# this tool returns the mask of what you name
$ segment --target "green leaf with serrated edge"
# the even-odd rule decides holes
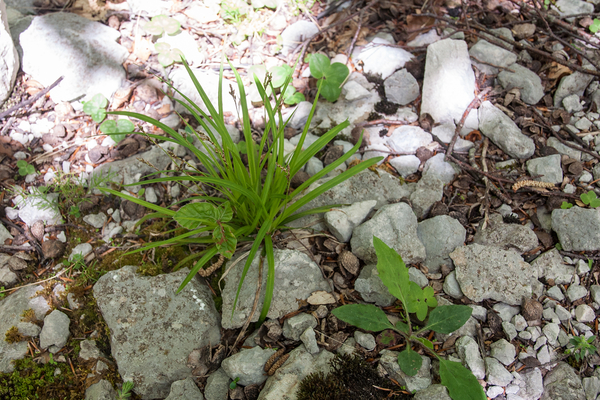
[[[426,347],[432,350],[434,349],[433,344],[432,342],[426,339],[421,337],[414,338],[421,343]]]
[[[385,313],[379,308],[373,305],[367,304],[352,304],[348,305],[345,305],[332,310],[333,315],[345,322],[364,330],[376,332],[392,328],[394,327],[389,321]]]
[[[192,203],[184,206],[175,213],[174,218],[181,226],[187,229],[196,229],[203,225],[212,224],[216,223],[218,214],[214,205],[207,203]]]
[[[447,387],[449,392],[450,397],[454,400],[486,400],[487,398],[482,387],[474,375],[460,363],[441,359],[439,359],[440,365],[439,372],[441,380],[441,384]]]
[[[349,74],[349,70],[347,66],[341,63],[337,62],[332,64],[331,64],[324,74],[327,81],[329,81],[333,84],[337,84],[338,88],[342,84]]]
[[[411,376],[415,376],[421,368],[422,364],[422,359],[420,355],[416,352],[407,347],[408,348],[398,354],[398,363],[401,369],[406,375]]]
[[[330,61],[328,57],[324,55],[320,54],[313,54],[309,61],[309,65],[311,74],[314,78],[319,79],[323,77],[330,65]]]
[[[431,311],[429,318],[425,327],[421,329],[422,331],[427,330],[431,330],[435,332],[446,334],[452,333],[464,325],[471,316],[472,310],[469,306],[463,305],[448,305],[437,307]]]
[[[396,329],[407,334],[409,334],[409,328],[407,324],[401,321],[397,321],[395,325]]]
[[[237,243],[237,239],[233,230],[230,226],[222,224],[218,224],[213,233],[213,237],[215,241],[215,244],[220,254],[229,259],[232,257],[235,251]]]
[[[271,83],[274,88],[278,88],[282,86],[285,82],[288,77],[292,73],[292,69],[287,64],[282,66],[278,66],[272,67],[269,71],[272,77]]]
[[[407,298],[410,288],[410,283],[408,271],[400,255],[386,244],[378,238],[374,236],[373,241],[377,256],[377,268],[380,278],[391,294],[400,300],[405,307],[407,307]]]

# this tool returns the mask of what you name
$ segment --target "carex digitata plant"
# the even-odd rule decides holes
[[[273,236],[277,232],[288,229],[289,223],[303,216],[325,212],[335,205],[299,212],[300,208],[321,194],[381,160],[377,158],[366,160],[308,192],[309,186],[332,171],[351,157],[360,147],[363,136],[350,151],[326,167],[295,189],[291,189],[290,181],[312,157],[349,125],[347,121],[326,132],[317,141],[302,149],[316,108],[320,87],[296,149],[288,155],[284,154],[284,130],[288,120],[282,118],[283,95],[291,81],[291,73],[277,94],[267,77],[263,83],[254,75],[254,80],[264,104],[266,125],[263,134],[255,141],[252,135],[245,90],[242,80],[235,68],[230,64],[236,78],[239,94],[239,109],[247,163],[243,161],[239,147],[233,141],[226,128],[223,105],[223,64],[220,71],[218,89],[218,104],[212,104],[187,63],[181,59],[208,113],[169,83],[171,88],[184,99],[176,99],[202,128],[204,133],[198,132],[186,122],[186,130],[192,137],[183,134],[148,116],[127,111],[111,112],[145,121],[163,130],[166,136],[136,132],[157,141],[168,141],[185,147],[195,156],[204,168],[197,167],[167,152],[177,167],[183,171],[182,175],[151,179],[138,183],[143,185],[164,182],[188,181],[200,187],[210,188],[212,193],[188,198],[183,206],[179,203],[168,208],[159,206],[111,189],[102,190],[154,210],[142,220],[157,218],[173,219],[185,232],[166,240],[154,242],[134,251],[143,251],[163,245],[203,245],[203,250],[188,256],[177,267],[191,261],[195,263],[179,288],[179,292],[216,254],[230,259],[240,243],[253,242],[244,266],[233,307],[235,309],[244,280],[256,254],[268,259],[266,293],[259,321],[266,319],[272,300],[275,276]],[[202,144],[204,152],[193,144],[193,136]],[[173,171],[157,171],[164,173]]]

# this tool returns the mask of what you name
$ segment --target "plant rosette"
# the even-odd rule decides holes
[[[184,55],[182,51],[176,48],[171,48],[170,44],[163,42],[159,42],[155,44],[155,49],[158,54],[158,60],[160,64],[164,67],[171,65],[175,62],[179,62]]]
[[[151,34],[155,36],[159,36],[163,34],[163,32],[169,35],[174,35],[178,33],[180,29],[181,25],[176,19],[169,17],[165,15],[159,15],[154,17],[148,22],[142,25],[142,29]]]
[[[185,100],[176,99],[196,121],[202,132],[197,131],[185,119],[186,129],[181,133],[146,115],[124,111],[110,113],[139,119],[163,130],[166,136],[138,132],[154,142],[167,141],[183,146],[193,154],[204,167],[201,171],[196,166],[169,153],[177,171],[182,171],[182,175],[173,176],[173,171],[157,171],[156,174],[165,173],[164,177],[145,180],[134,185],[186,181],[198,187],[209,186],[212,192],[219,192],[218,196],[206,193],[193,197],[168,208],[157,205],[112,189],[99,188],[103,191],[133,202],[154,211],[138,221],[138,225],[152,218],[162,218],[176,222],[185,230],[166,240],[153,242],[130,253],[139,252],[166,245],[179,245],[194,246],[197,250],[175,266],[175,270],[187,263],[193,263],[189,273],[180,286],[178,292],[217,255],[229,260],[239,244],[252,243],[238,286],[232,310],[233,316],[244,280],[257,253],[266,258],[266,292],[259,321],[264,321],[270,309],[275,280],[275,269],[273,236],[288,228],[291,222],[306,215],[323,213],[336,204],[299,212],[299,209],[321,194],[356,174],[381,161],[381,157],[369,159],[350,168],[310,191],[306,189],[349,159],[360,147],[362,135],[353,148],[295,189],[291,189],[290,182],[309,160],[350,124],[345,122],[325,133],[310,146],[303,147],[316,107],[315,100],[295,151],[284,154],[286,120],[282,117],[283,95],[273,94],[273,100],[257,76],[254,83],[264,105],[266,116],[265,130],[259,138],[255,139],[252,131],[244,84],[236,69],[230,64],[238,85],[240,116],[244,146],[234,143],[226,127],[223,103],[223,66],[220,72],[217,107],[212,103],[185,60],[182,61],[208,113],[171,85],[168,85]],[[279,90],[284,94],[292,79],[289,74]],[[202,146],[194,146],[194,137]]]
[[[314,78],[318,79],[322,96],[329,101],[332,102],[336,101],[339,97],[341,93],[341,88],[349,74],[349,70],[347,66],[338,62],[332,64],[327,56],[320,54],[312,54],[309,59],[309,65],[311,74]]]
[[[16,164],[17,168],[18,168],[18,172],[20,176],[25,176],[33,174],[37,173],[36,172],[35,167],[24,160],[18,160]]]
[[[84,113],[89,114],[94,122],[99,123],[103,121],[106,116],[106,108],[108,105],[108,101],[106,97],[102,94],[97,94],[91,98],[91,100],[83,102],[83,109]]]
[[[126,119],[120,119],[116,120],[108,120],[104,122],[100,125],[100,130],[101,132],[111,136],[114,141],[118,143],[125,138],[126,134],[133,132],[135,128],[134,124],[130,120]]]
[[[422,356],[411,347],[411,343],[421,346],[430,354],[438,359],[441,384],[447,387],[451,398],[455,400],[485,400],[486,396],[481,385],[471,371],[458,362],[449,361],[442,358],[435,352],[433,344],[428,340],[420,335],[428,331],[446,334],[452,333],[464,325],[471,315],[472,309],[465,305],[454,305],[438,306],[432,288],[428,286],[423,289],[409,279],[408,269],[399,254],[375,236],[373,241],[377,256],[377,268],[380,278],[391,294],[401,301],[405,318],[394,325],[388,320],[386,313],[377,306],[368,304],[355,304],[345,305],[332,310],[332,314],[341,320],[364,330],[376,332],[391,329],[402,335],[407,341],[406,349],[398,354],[398,363],[402,371],[409,376],[416,376],[422,365]],[[416,314],[417,320],[425,322],[424,326],[414,332],[409,314]]]

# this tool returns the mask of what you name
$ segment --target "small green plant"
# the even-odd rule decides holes
[[[221,1],[221,8],[222,12],[221,15],[224,21],[228,23],[236,25],[241,23],[244,18],[247,14],[247,5],[234,1]]]
[[[365,330],[376,332],[391,329],[404,336],[407,342],[406,349],[398,354],[398,363],[402,371],[409,376],[415,376],[423,364],[421,355],[411,348],[411,344],[417,344],[438,359],[441,384],[446,386],[452,399],[457,400],[467,400],[486,399],[483,389],[473,374],[460,363],[446,360],[440,357],[434,350],[433,344],[427,339],[418,335],[429,330],[448,335],[463,326],[471,315],[473,309],[464,305],[437,306],[433,289],[429,286],[422,289],[415,283],[410,281],[408,271],[400,255],[375,236],[373,241],[377,255],[377,268],[380,278],[391,294],[401,301],[404,313],[402,316],[404,320],[392,325],[383,311],[374,305],[362,304],[344,305],[331,311],[340,320]],[[423,327],[414,332],[410,317],[414,313],[419,321],[426,321]]]
[[[180,27],[180,23],[175,19],[162,14],[153,17],[149,22],[145,23],[142,27],[145,31],[155,36],[159,36],[163,34],[163,32],[169,35],[174,35],[179,33]]]
[[[590,190],[590,191],[586,193],[582,193],[580,196],[582,202],[586,205],[592,208],[595,208],[600,207],[600,199],[598,199],[596,193],[592,190]]]
[[[599,29],[600,31],[600,20],[596,18],[595,18],[592,23],[589,27],[590,32],[594,33],[598,32]]]
[[[135,126],[130,120],[126,119],[120,119],[116,120],[108,120],[103,122],[100,126],[101,132],[111,136],[115,142],[119,142],[125,138],[126,134],[133,132]]]
[[[232,317],[236,307],[242,285],[255,256],[260,255],[268,260],[266,294],[259,320],[264,321],[270,308],[275,279],[273,236],[281,230],[287,230],[289,223],[301,217],[326,211],[332,206],[321,207],[297,213],[300,208],[324,192],[380,161],[382,157],[366,160],[310,191],[305,190],[312,184],[342,164],[360,148],[362,136],[351,150],[316,174],[296,189],[291,190],[290,181],[312,157],[350,124],[345,122],[325,133],[317,141],[303,149],[304,144],[316,106],[315,100],[295,151],[284,155],[284,131],[287,123],[282,116],[283,98],[274,94],[273,103],[265,88],[273,86],[268,78],[263,83],[254,76],[255,84],[265,106],[266,128],[256,143],[253,137],[244,85],[236,69],[230,64],[238,85],[243,139],[246,144],[246,162],[242,161],[240,150],[233,141],[226,127],[223,105],[223,66],[221,70],[218,89],[218,104],[216,109],[184,59],[183,64],[203,101],[208,113],[174,88],[186,101],[178,101],[193,117],[205,133],[196,132],[186,121],[189,130],[202,145],[202,151],[190,142],[187,134],[183,135],[162,123],[145,115],[123,111],[111,112],[116,115],[123,115],[145,121],[163,130],[167,136],[141,133],[153,141],[169,141],[185,147],[198,159],[206,170],[201,170],[171,153],[166,152],[183,175],[149,179],[135,185],[187,181],[200,187],[209,186],[212,193],[218,192],[219,196],[207,193],[195,197],[193,202],[184,205],[178,204],[175,209],[162,207],[112,189],[104,188],[100,190],[133,202],[154,211],[140,220],[139,224],[150,218],[161,218],[178,222],[185,231],[167,240],[153,242],[132,252],[139,252],[165,245],[201,246],[201,251],[196,251],[177,265],[175,270],[185,263],[194,261],[194,265],[180,286],[178,292],[217,254],[230,259],[239,243],[252,243],[240,280],[232,309]],[[291,80],[289,75],[280,91],[285,92]],[[217,140],[216,135],[220,135],[222,140]],[[156,171],[168,173],[172,171]]]
[[[94,122],[99,123],[103,121],[106,116],[106,108],[108,105],[108,101],[103,94],[97,94],[88,101],[83,102],[83,109],[84,113],[89,114]]]
[[[585,357],[593,355],[598,349],[592,344],[596,338],[596,336],[591,336],[587,338],[583,335],[579,336],[574,336],[569,340],[570,344],[574,346],[574,348],[565,350],[565,354],[570,354],[579,362],[584,361]]]
[[[126,382],[123,382],[122,388],[121,390],[117,390],[118,400],[123,400],[127,399],[131,396],[131,392],[134,387],[135,386],[133,382],[129,381],[124,381]]]
[[[19,175],[21,176],[25,176],[36,173],[35,167],[24,160],[18,160],[16,165],[17,165]]]
[[[264,65],[254,65],[248,69],[249,74],[254,74],[261,82],[265,80],[268,74],[270,75],[271,85],[275,90],[281,88],[293,73],[292,68],[287,65],[277,66],[271,68],[267,71]],[[305,100],[305,95],[299,92],[292,86],[288,84],[282,95],[284,103],[288,105],[296,104]],[[267,87],[266,93],[270,96],[272,94],[271,87]]]
[[[573,204],[563,201],[561,205],[561,209],[569,209],[573,207]]]
[[[321,91],[321,95],[330,102],[336,101],[339,97],[341,93],[341,88],[349,74],[349,70],[347,66],[339,62],[331,63],[329,58],[322,54],[313,54],[308,59],[311,75],[320,81],[317,84]]]
[[[158,60],[160,64],[164,67],[170,66],[175,62],[179,62],[183,56],[183,52],[177,48],[171,48],[170,44],[163,42],[159,42],[155,44],[155,48],[158,54]]]
[[[237,385],[237,381],[238,382],[240,378],[238,377],[237,377],[230,383],[229,388],[232,390],[236,389]]]

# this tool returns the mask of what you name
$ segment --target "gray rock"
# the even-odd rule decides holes
[[[512,320],[512,318],[520,312],[519,307],[515,307],[504,303],[497,303],[493,305],[493,310],[497,312],[502,321],[508,322]]]
[[[40,334],[40,346],[42,349],[46,349],[51,346],[56,346],[61,349],[66,344],[69,334],[69,329],[70,321],[67,315],[58,310],[53,310],[44,320],[44,324]]]
[[[323,162],[315,157],[311,157],[308,161],[306,165],[306,173],[311,177],[319,172],[324,169]]]
[[[454,135],[456,128],[455,124],[452,122],[439,125],[432,128],[432,135],[436,136],[439,139],[444,143],[450,143]],[[467,151],[474,146],[473,142],[468,141],[458,137],[455,143],[454,150],[463,152]],[[475,113],[469,114],[469,116],[477,114]],[[445,157],[442,153],[442,158]]]
[[[16,326],[20,334],[30,337],[36,337],[40,334],[41,330],[41,327],[33,323],[29,322],[19,322]]]
[[[262,384],[267,378],[263,370],[264,366],[267,361],[276,351],[269,348],[262,349],[258,346],[251,349],[243,350],[223,360],[221,367],[232,380],[239,378],[238,383],[243,386],[254,384]]]
[[[414,267],[409,267],[408,270],[409,277],[410,281],[411,281],[419,285],[419,287],[423,288],[427,286],[428,286],[429,282],[428,278],[426,276],[421,270]]]
[[[499,361],[503,364],[507,366],[511,364],[515,360],[516,354],[516,350],[514,345],[504,339],[501,339],[491,344],[491,356]]]
[[[417,392],[414,396],[413,400],[451,400],[451,397],[449,396],[447,387],[443,385],[439,384],[434,384],[426,388]]]
[[[573,284],[571,285],[570,285],[566,292],[567,296],[571,302],[573,302],[584,297],[588,294],[587,290],[584,286]]]
[[[504,224],[501,214],[492,214],[489,219],[489,223],[486,229],[479,229],[473,239],[473,243],[490,246],[500,247],[504,250],[513,250],[519,253],[524,253],[533,249],[538,246],[538,240],[536,235],[529,227],[516,224]]]
[[[441,180],[444,184],[448,184],[453,181],[460,171],[460,168],[451,162],[444,161],[445,154],[441,153],[438,153],[426,161],[423,168],[422,177],[429,176],[434,176]],[[460,151],[456,148],[455,146],[455,150]]]
[[[542,332],[543,332],[547,339],[549,344],[553,346],[556,346],[558,337],[560,330],[560,328],[558,324],[554,323],[548,323],[542,328]]]
[[[514,47],[513,45],[506,42],[498,38],[487,33],[482,33],[481,37],[491,42],[492,43],[512,51]],[[513,34],[511,30],[507,28],[497,28],[495,29],[490,29],[490,33],[491,32],[498,35],[503,38],[513,41],[515,40]]]
[[[408,177],[408,176],[417,172],[419,167],[421,163],[420,159],[414,155],[404,155],[392,158],[389,162],[392,167],[404,178]]]
[[[571,113],[578,112],[583,110],[583,106],[581,103],[580,96],[576,94],[572,94],[563,98],[562,103],[563,106],[567,112]]]
[[[48,201],[38,197],[30,196],[24,199],[21,195],[17,195],[12,201],[19,207],[18,216],[27,226],[31,227],[36,222],[40,220],[43,221],[46,226],[51,225],[55,225],[61,223],[62,217],[56,203],[58,196],[56,193],[51,193],[46,196]],[[48,207],[49,202],[52,206]]]
[[[495,247],[474,244],[459,247],[450,254],[455,266],[456,276],[462,291],[472,301],[479,302],[485,299],[492,299],[514,305],[520,305],[523,297],[530,297],[532,293],[530,278],[535,270],[516,253],[512,251],[506,251]]]
[[[479,107],[479,126],[481,133],[488,137],[499,147],[510,156],[516,158],[528,158],[532,156],[535,150],[535,145],[532,139],[524,135],[512,119],[505,114],[488,101],[486,101]]]
[[[498,75],[498,80],[505,90],[510,90],[514,88],[519,88],[521,95],[521,100],[526,103],[532,105],[537,104],[544,95],[544,88],[540,78],[536,73],[516,63],[508,66],[509,69],[515,71],[514,73],[507,70],[502,70]]]
[[[49,92],[55,102],[74,100],[82,95],[86,95],[88,99],[100,92],[109,99],[120,86],[126,77],[122,64],[129,55],[128,51],[115,41],[121,36],[118,31],[103,24],[82,17],[73,13],[59,12],[35,17],[29,27],[20,36],[20,44],[23,50],[23,70],[44,86],[49,86],[61,76],[65,76],[60,84]]]
[[[0,18],[2,23],[0,25],[0,53],[3,61],[0,65],[0,105],[9,97],[16,79],[16,76],[19,69],[19,57],[11,36],[8,26],[7,10],[4,2],[0,2]],[[2,240],[0,243],[4,243]]]
[[[587,14],[592,13],[594,9],[594,5],[590,3],[584,1],[578,0],[557,0],[551,8],[556,9],[561,16],[564,16],[578,14]],[[576,18],[570,17],[566,19],[572,22]]]
[[[357,343],[368,351],[370,351],[374,350],[377,344],[373,335],[368,333],[364,333],[357,330],[354,334],[354,337]]]
[[[369,201],[359,202],[347,207],[342,207],[334,209],[324,214],[325,224],[337,239],[342,242],[348,242],[352,235],[353,229],[358,225],[364,222],[370,212],[373,210],[377,203],[375,200],[367,200]]]
[[[478,344],[474,339],[468,336],[463,336],[455,342],[456,349],[462,361],[471,371],[477,379],[484,379],[485,375],[485,365],[480,353]]]
[[[22,359],[27,355],[29,351],[28,342],[24,341],[19,342],[10,344],[4,340],[0,340],[0,373],[12,373],[15,367],[12,361]]]
[[[313,22],[301,20],[286,27],[281,34],[282,40],[282,54],[286,55],[298,46],[298,44],[318,33],[320,29]]]
[[[550,297],[558,301],[562,301],[565,298],[562,292],[558,286],[553,286],[546,291],[546,294]]]
[[[459,40],[445,39],[429,45],[427,51],[422,94],[421,114],[428,113],[437,123],[456,122],[460,120],[466,108],[474,98],[475,80],[466,42]]]
[[[513,373],[516,379],[512,382],[520,387],[519,392],[516,394],[524,400],[538,400],[544,391],[542,374],[539,368],[534,368],[529,370],[525,370],[519,373]]]
[[[534,180],[538,181],[558,184],[562,183],[563,177],[563,173],[561,165],[561,154],[555,154],[547,156],[535,158],[527,161],[527,171],[532,176],[542,175]]]
[[[393,153],[406,154],[415,153],[418,148],[425,146],[432,142],[432,137],[430,133],[426,132],[421,128],[417,126],[404,125],[395,129],[391,135],[386,139],[386,143]]]
[[[497,359],[490,357],[486,357],[485,360],[486,371],[487,379],[487,383],[491,385],[506,386],[512,382],[513,377]]]
[[[594,251],[600,249],[600,213],[594,209],[585,209],[575,206],[569,209],[555,209],[552,213],[552,229],[556,232],[563,250],[568,251]]]
[[[485,307],[473,304],[470,304],[469,307],[472,308],[472,316],[478,320],[484,323],[487,319],[487,310]]]
[[[519,334],[516,329],[516,328],[512,323],[508,322],[502,322],[502,325],[503,331],[508,339],[510,341],[514,340],[518,335]]]
[[[582,386],[581,380],[571,366],[563,362],[559,362],[555,368],[544,377],[544,392],[539,400],[585,400],[585,393]]]
[[[103,379],[98,382],[90,386],[86,389],[85,396],[85,400],[117,400],[117,394],[111,384],[106,380]]]
[[[316,333],[312,327],[308,327],[300,336],[300,339],[303,343],[307,351],[312,355],[317,354],[320,350],[316,338]]]
[[[551,359],[548,347],[547,345],[543,345],[539,350],[537,354],[537,358],[538,360],[541,364],[545,364],[550,363]]]
[[[565,322],[565,323],[571,320],[572,316],[570,312],[559,304],[557,304],[554,311],[555,311],[556,316],[557,315],[561,322]]]
[[[417,219],[411,208],[405,203],[396,203],[381,207],[370,220],[358,226],[354,229],[353,236],[351,240],[351,247],[355,255],[363,260],[367,263],[374,263],[377,259],[375,249],[373,245],[373,236],[376,236],[389,246],[399,253],[406,264],[421,262],[425,259],[425,248],[418,238],[417,233]]]
[[[418,82],[406,69],[402,69],[397,71],[387,78],[384,82],[385,93],[388,101],[402,105],[406,105],[416,99],[420,93]]]
[[[219,316],[215,308],[210,291],[197,277],[193,278],[181,292],[175,293],[189,271],[186,267],[174,273],[149,277],[137,276],[135,266],[127,266],[118,270],[109,272],[100,278],[93,288],[93,293],[103,317],[111,331],[111,352],[118,366],[120,374],[125,381],[130,380],[136,383],[134,390],[139,396],[149,398],[166,397],[169,393],[172,382],[192,376],[192,370],[186,365],[188,356],[193,349],[220,342]]]
[[[558,284],[570,283],[572,277],[575,273],[575,267],[565,264],[561,255],[556,249],[552,249],[537,257],[530,265],[536,269],[539,278],[544,277],[547,279],[553,279],[557,285]]]
[[[464,295],[456,278],[456,271],[452,271],[446,277],[444,281],[443,288],[444,293],[456,299],[461,299]]]
[[[525,319],[522,315],[518,314],[519,315],[515,315],[511,321],[514,326],[515,326],[516,330],[520,332],[525,330],[526,329],[528,325],[526,320]]]
[[[0,244],[4,244],[7,239],[13,240],[13,237],[3,224],[0,224]]]
[[[593,322],[596,318],[594,309],[588,305],[586,304],[582,304],[578,306],[577,306],[575,310],[575,318],[576,318],[578,322],[584,323]]]
[[[101,229],[107,221],[107,215],[101,212],[97,214],[90,214],[83,217],[84,222],[85,222],[97,229]]]
[[[309,327],[314,328],[317,326],[317,321],[315,317],[310,314],[302,313],[285,320],[283,326],[283,335],[288,339],[296,340],[296,341],[300,339],[300,335]]]
[[[204,397],[208,400],[228,400],[228,395],[229,385],[231,380],[225,371],[221,367],[210,375],[207,380],[204,392]]]
[[[517,61],[517,56],[513,53],[501,47],[492,44],[485,40],[481,39],[474,44],[469,51],[469,55],[473,58],[472,62],[479,70],[487,75],[494,75],[498,73],[499,69],[490,65],[489,64],[497,65],[505,68]],[[483,64],[477,61],[478,60],[487,63]]]
[[[593,300],[595,302],[599,304],[600,304],[600,285],[592,285],[590,288],[590,293]]]
[[[168,396],[165,400],[203,400],[204,398],[200,390],[194,382],[191,377],[189,377],[183,380],[176,381],[172,383],[170,392]]]
[[[369,170],[365,170],[341,183],[333,188],[328,190],[298,210],[300,212],[319,207],[336,204],[350,204],[370,200],[376,200],[377,204],[376,208],[387,204],[389,200],[396,200],[401,198],[410,196],[411,191],[409,185],[402,185],[400,181],[392,175],[382,171],[374,172]],[[298,219],[289,225],[296,227],[312,225],[321,218],[319,215],[311,217]],[[307,189],[306,193],[314,190],[329,180],[331,178],[325,178],[316,182]]]
[[[322,372],[328,375],[330,368],[330,361],[334,358],[334,354],[325,350],[313,356],[306,351],[302,345],[290,352],[290,356],[286,362],[276,371],[274,375],[268,378],[263,389],[259,395],[258,400],[271,400],[292,399],[296,398],[296,394],[300,383],[305,377],[314,372]]]
[[[82,360],[87,361],[100,358],[101,357],[105,357],[96,346],[96,342],[93,340],[84,340],[80,342],[80,351],[79,356]]]
[[[0,268],[0,283],[5,286],[9,287],[15,285],[18,281],[18,277],[13,271],[12,272],[8,266],[5,266]]]
[[[585,90],[593,78],[593,76],[576,71],[571,74],[562,78],[558,85],[557,89],[554,96],[554,107],[560,107],[564,98],[570,95],[575,94],[583,96]],[[589,64],[587,65],[583,66],[589,68]]]
[[[90,243],[83,243],[78,245],[73,248],[69,257],[70,261],[74,259],[78,255],[84,258],[91,253],[92,253],[93,249]]]
[[[466,229],[455,219],[445,215],[440,215],[423,221],[418,224],[417,233],[420,241],[424,244],[426,252],[426,258],[424,264],[428,268],[430,273],[436,273],[440,271],[441,265],[445,264],[451,268],[452,262],[449,256],[450,253],[463,244],[466,238]]]
[[[444,183],[432,174],[426,174],[420,179],[415,188],[414,192],[410,195],[410,199],[414,212],[419,219],[425,218],[428,214],[433,204],[441,200],[443,196],[443,189]]]
[[[403,67],[405,63],[412,59],[413,55],[409,52],[403,49],[396,47],[386,46],[392,43],[384,39],[376,37],[354,58],[363,62],[363,71],[365,74],[378,75],[385,80],[397,70]],[[387,60],[383,64],[381,60]]]
[[[379,277],[378,271],[375,264],[369,264],[363,267],[355,283],[355,290],[360,293],[361,296],[365,301],[374,303],[379,306],[384,307],[391,305],[397,299],[392,295],[390,293]]]
[[[297,299],[307,299],[312,292],[320,290],[329,291],[330,287],[323,277],[320,269],[306,254],[295,250],[275,250],[274,254],[275,266],[275,283],[272,301],[267,317],[272,319],[279,318],[297,309]],[[257,254],[249,268],[241,289],[235,311],[232,318],[233,304],[244,267],[245,261],[238,262],[235,267],[230,270],[225,280],[225,287],[222,293],[223,303],[223,315],[227,316],[221,320],[224,329],[230,329],[241,327],[249,316],[253,306],[256,289],[258,285],[258,277],[259,255]],[[261,292],[258,304],[258,310],[262,309],[267,283],[267,273],[263,272],[262,277]],[[260,313],[255,311],[252,321],[257,321]]]
[[[600,392],[600,380],[596,375],[591,377],[586,377],[582,379],[583,388],[586,396],[586,400],[595,400]]]
[[[549,137],[546,143],[548,147],[549,146],[555,148],[560,154],[567,155],[571,158],[580,161],[581,159],[581,151],[576,150],[564,144],[554,137]]]
[[[385,349],[380,352],[381,359],[379,364],[387,373],[391,378],[396,380],[401,385],[406,386],[407,390],[411,392],[425,389],[431,385],[432,380],[430,368],[431,364],[431,359],[425,356],[421,356],[423,360],[422,365],[416,375],[412,376],[406,375],[400,368],[398,364],[398,352]]]

